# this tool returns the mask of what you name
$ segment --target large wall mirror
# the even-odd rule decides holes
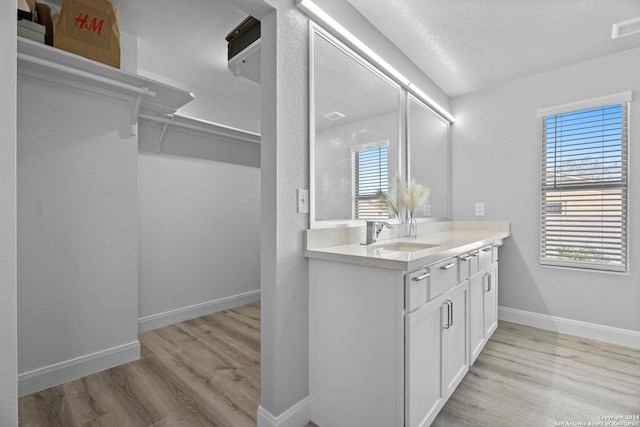
[[[425,105],[409,94],[408,100],[407,113],[408,177],[424,184],[431,189],[429,201],[417,213],[417,217],[427,217],[437,219],[445,219],[450,218],[450,166],[449,123],[435,113]]]
[[[400,87],[327,35],[314,30],[313,41],[312,120],[312,186],[315,221],[338,221],[389,217],[386,205],[379,192],[387,193],[390,179],[399,173],[399,109],[401,93]]]
[[[311,27],[310,118],[311,136],[310,153],[311,227],[357,224],[369,219],[394,220],[394,214],[390,212],[382,194],[388,192],[397,176],[405,183],[409,176],[431,188],[431,199],[427,208],[417,212],[417,216],[444,219],[449,218],[449,172],[448,123],[442,120],[400,86],[344,45],[312,23]]]

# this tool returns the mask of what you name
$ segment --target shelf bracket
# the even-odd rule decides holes
[[[243,65],[243,68],[254,78],[249,80],[252,80],[258,82],[256,83],[261,83],[261,79],[259,75],[257,75],[245,61],[246,60],[243,60],[238,63],[238,65]]]
[[[140,92],[135,100],[135,104],[133,104],[130,113],[131,136],[137,135],[137,126],[138,118],[140,110],[142,103],[143,96],[147,96],[151,93],[147,87],[142,87]]]
[[[169,120],[164,122],[157,142],[157,149],[156,153],[159,154],[163,152],[163,147],[164,137],[169,124],[173,121],[173,117],[172,116]]]

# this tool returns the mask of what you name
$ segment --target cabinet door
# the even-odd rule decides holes
[[[469,281],[465,281],[453,289],[444,296],[446,305],[444,308],[446,317],[443,331],[444,339],[444,372],[446,391],[446,398],[448,399],[468,371],[469,367],[469,354],[467,345],[468,341],[467,329],[467,312],[469,293]]]
[[[484,287],[485,279],[484,274],[486,272],[482,271],[470,277],[469,302],[469,318],[470,354],[470,364],[473,364],[480,353],[484,345],[485,328],[484,327],[484,302],[485,294]]]
[[[498,263],[493,263],[486,268],[486,271],[484,283],[484,337],[487,341],[497,327],[498,319]]]
[[[425,304],[405,317],[405,344],[406,348],[405,379],[405,426],[412,427],[429,425],[442,407],[445,401],[443,380],[441,371],[443,352],[443,318],[446,306],[442,297]]]

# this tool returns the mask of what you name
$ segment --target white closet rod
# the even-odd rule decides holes
[[[145,119],[184,128],[198,131],[218,136],[232,137],[232,138],[256,144],[259,143],[260,135],[214,123],[202,121],[203,125],[198,125],[181,122],[179,120],[179,116],[168,117],[157,116],[141,113],[138,117]],[[217,128],[221,130],[212,129]]]
[[[28,62],[74,75],[94,81],[106,84],[133,92],[144,96],[155,97],[156,93],[150,90],[146,87],[139,87],[94,74],[53,62],[32,56],[24,53],[18,52],[17,55],[18,60]]]

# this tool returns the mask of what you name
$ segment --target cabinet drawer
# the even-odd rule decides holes
[[[462,282],[470,277],[470,266],[472,258],[470,254],[469,253],[458,256],[458,282]]]
[[[479,250],[475,250],[469,253],[470,258],[469,263],[469,273],[470,277],[478,273],[479,269],[479,255],[480,251]]]
[[[416,309],[427,301],[427,290],[430,274],[429,269],[423,267],[422,269],[409,273],[405,275],[405,309],[410,312]]]
[[[478,259],[478,266],[479,270],[482,270],[492,263],[493,250],[493,246],[488,246],[480,249]]]
[[[498,260],[498,249],[500,245],[498,244],[494,244],[492,248],[492,260],[493,262],[497,262]]]
[[[430,275],[427,290],[427,299],[430,300],[446,291],[451,287],[456,285],[458,281],[458,258],[449,258],[449,259],[429,267],[429,271]]]

